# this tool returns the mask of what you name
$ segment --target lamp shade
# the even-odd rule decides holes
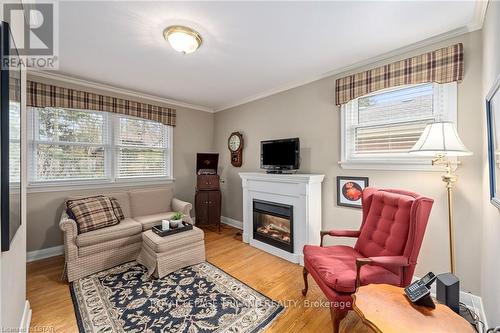
[[[409,152],[413,154],[417,154],[423,156],[434,156],[438,155],[447,156],[465,156],[472,155],[472,152],[467,149],[459,137],[455,124],[452,122],[447,122],[443,121],[441,122],[437,122],[427,125],[419,139]]]

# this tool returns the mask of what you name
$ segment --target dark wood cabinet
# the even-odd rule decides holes
[[[221,204],[220,180],[218,175],[197,175],[197,186],[195,198],[196,224],[204,225],[217,225],[220,232]]]
[[[219,175],[198,175],[197,180],[197,189],[198,191],[211,190],[219,190],[220,188],[220,184]]]
[[[196,220],[196,224],[208,224],[209,219],[208,215],[209,211],[208,206],[209,198],[208,191],[197,191],[195,197],[195,204]]]
[[[208,220],[208,224],[215,223],[220,227],[221,211],[221,194],[220,190],[216,190],[218,191],[208,191],[208,216],[209,222]]]

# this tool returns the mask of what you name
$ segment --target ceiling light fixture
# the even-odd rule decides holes
[[[192,29],[184,26],[171,26],[166,28],[163,32],[163,36],[169,43],[173,49],[179,52],[186,54],[192,53],[198,49],[202,43],[202,36]]]

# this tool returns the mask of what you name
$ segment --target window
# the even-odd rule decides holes
[[[171,177],[170,162],[169,136],[171,131],[170,127],[156,122],[104,112],[55,108],[29,108],[30,115],[30,132],[32,136],[30,143],[31,152],[30,156],[30,184],[62,183],[107,182],[117,182],[123,180],[145,180]]]
[[[36,108],[33,112],[34,118],[33,163],[33,181],[76,180],[107,179],[105,164],[105,153],[107,142],[106,128],[107,114],[99,112],[46,108],[42,109]]]
[[[10,140],[9,148],[9,181],[12,186],[20,186],[21,164],[21,156],[20,119],[20,104],[17,102],[10,102],[9,107],[9,142]]]
[[[167,139],[166,126],[159,123],[139,119],[135,119],[119,116],[116,133],[117,174],[118,178],[125,178],[155,176],[166,176],[166,170],[168,169],[167,148]]]
[[[427,84],[407,86],[378,92],[357,98],[342,106],[342,156],[341,165],[346,168],[371,169],[424,169],[431,163],[426,159],[408,153],[419,138],[427,124],[439,120],[447,120],[456,121],[456,82],[448,84]]]

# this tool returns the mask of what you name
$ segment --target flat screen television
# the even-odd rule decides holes
[[[0,197],[1,251],[8,251],[15,235],[21,224],[21,71],[18,65],[20,61],[8,23],[0,22],[0,144]]]
[[[269,173],[281,173],[284,171],[298,170],[300,166],[300,142],[299,138],[287,138],[289,139],[284,139],[261,141],[261,168],[266,170]]]

